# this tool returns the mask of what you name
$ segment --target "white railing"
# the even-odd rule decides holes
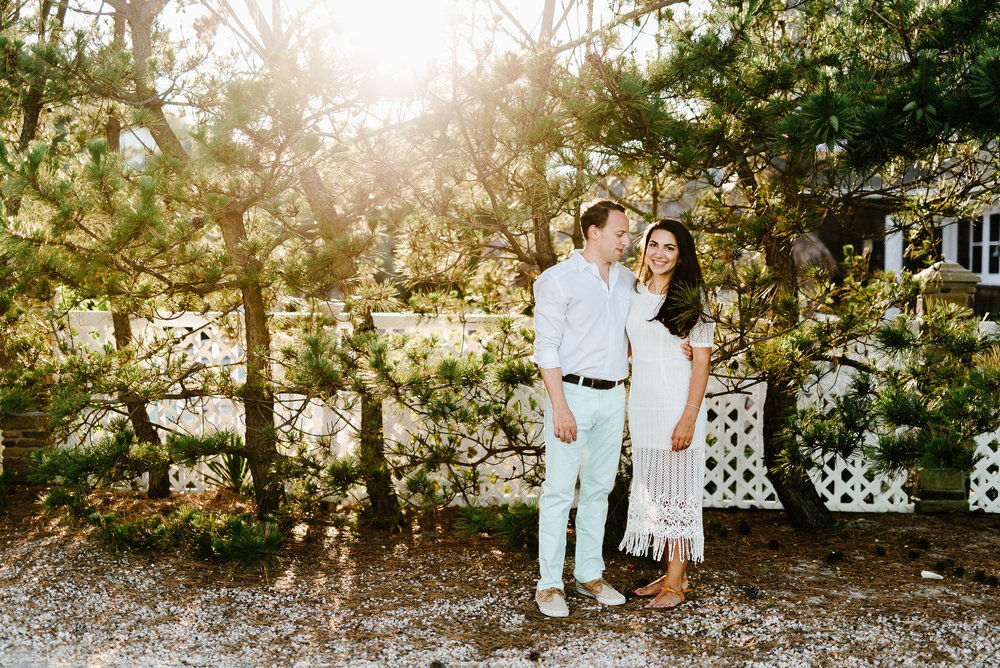
[[[761,455],[760,438],[764,387],[758,386],[748,393],[724,395],[708,399],[710,445],[707,454],[704,506],[776,509],[782,507],[766,477]],[[812,474],[817,488],[831,510],[854,512],[912,512],[913,506],[905,491],[905,476],[894,479],[870,474],[862,462],[832,458]],[[224,324],[191,313],[160,321],[132,323],[138,335],[146,340],[171,334],[181,339],[179,347],[186,350],[190,359],[211,366],[234,365],[243,359],[243,349],[226,338]],[[277,397],[278,417],[304,434],[323,439],[332,454],[347,454],[354,446],[360,421],[356,412],[336,412],[316,401],[305,403],[302,396],[284,395]],[[459,353],[477,350],[491,318],[477,315],[460,322],[395,314],[374,314],[376,327],[382,332],[438,336],[445,352]],[[150,406],[151,420],[194,435],[229,426],[242,434],[244,424],[240,410],[229,401],[218,397],[194,400],[156,403]],[[983,456],[972,475],[970,506],[989,512],[1000,512],[1000,455],[988,446],[998,434],[982,436],[979,451]],[[516,461],[499,461],[482,468],[482,482],[477,501],[483,504],[537,499],[538,490],[509,479],[513,468],[524,465]],[[110,313],[74,312],[69,317],[75,341],[97,347],[114,342]],[[421,428],[415,416],[387,402],[385,409],[385,433],[387,440],[408,441],[410,433]],[[171,482],[175,490],[206,488],[202,470],[174,469]],[[826,391],[835,393],[841,379],[832,376]],[[518,398],[526,409],[528,396]],[[822,394],[806,399],[823,401]],[[720,386],[710,385],[710,394]]]

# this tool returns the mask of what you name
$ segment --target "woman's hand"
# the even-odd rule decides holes
[[[691,445],[698,415],[698,410],[686,405],[683,415],[676,425],[672,435],[672,451],[679,452],[687,449]]]

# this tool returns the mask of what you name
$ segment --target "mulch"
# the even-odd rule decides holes
[[[787,609],[787,615],[809,620],[830,610],[861,619],[874,610],[883,615],[955,618],[954,606],[963,600],[995,611],[1000,600],[1000,516],[982,513],[936,515],[834,513],[838,524],[829,530],[793,529],[782,511],[705,509],[706,543],[705,563],[688,568],[696,601],[700,591],[726,590],[748,604]],[[465,536],[453,532],[456,510],[446,509],[434,513],[410,516],[405,529],[394,533],[353,529],[344,523],[344,517],[333,512],[296,527],[287,538],[281,566],[270,576],[275,586],[288,579],[327,579],[336,606],[363,606],[369,598],[393,599],[406,606],[485,591],[532,591],[538,572],[534,554],[502,551],[497,539],[485,535]],[[490,616],[470,619],[448,631],[457,639],[475,642],[485,651],[530,645],[538,637],[558,632],[559,625],[629,632],[630,616],[596,614],[594,608],[576,605],[571,576],[566,575],[572,613],[566,620],[545,619],[526,595],[522,611],[527,621],[517,632],[498,634]],[[55,534],[68,541],[87,540],[88,527],[68,527],[55,517],[42,515],[38,504],[39,488],[15,486],[7,509],[0,509],[0,552]],[[108,496],[99,502],[103,511],[120,515],[166,513],[183,504],[219,511],[242,512],[249,509],[231,494],[204,492],[154,502],[126,494]],[[176,554],[134,556],[139,559],[171,562],[176,583],[191,586],[258,586],[263,576]],[[630,598],[626,608],[648,615],[630,592],[662,573],[653,561],[628,556],[608,548],[605,578]],[[377,572],[379,576],[358,586],[339,586],[337,577],[347,563],[353,573]],[[921,570],[945,575],[946,581],[923,580]],[[942,603],[935,592],[946,585],[951,598]],[[379,632],[369,632],[358,640],[378,639]],[[497,582],[498,564],[505,575]]]

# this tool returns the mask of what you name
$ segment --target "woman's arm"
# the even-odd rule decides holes
[[[676,426],[672,435],[672,451],[680,451],[687,449],[691,444],[693,437],[695,425],[707,387],[711,361],[711,348],[705,347],[692,347],[692,353],[693,357],[691,377],[687,402],[681,418]]]

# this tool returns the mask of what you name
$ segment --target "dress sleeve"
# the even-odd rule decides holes
[[[711,314],[706,295],[702,291],[702,303],[704,307],[703,312],[689,334],[689,339],[691,347],[712,348],[714,341],[714,328],[715,324],[711,318]]]

